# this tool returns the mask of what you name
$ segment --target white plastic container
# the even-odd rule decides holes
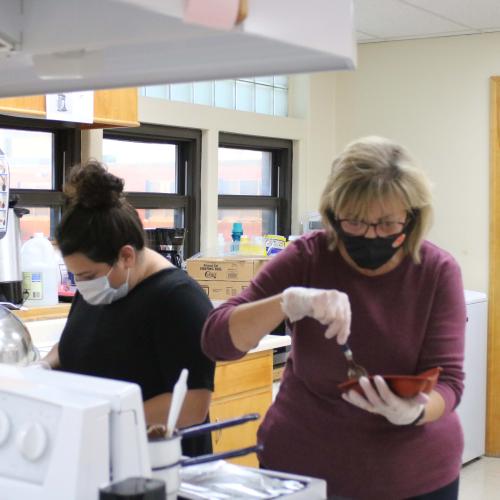
[[[27,298],[23,304],[29,307],[33,307],[53,305],[58,304],[58,267],[53,247],[47,238],[44,237],[43,233],[35,233],[33,237],[24,243],[21,249],[21,268],[23,276],[23,295]]]
[[[177,499],[177,494],[180,484],[180,472],[182,452],[181,445],[181,436],[175,433],[172,437],[161,439],[149,440],[148,445],[152,471],[152,478],[164,480],[166,485],[167,500],[172,500]]]

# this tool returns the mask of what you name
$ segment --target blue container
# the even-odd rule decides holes
[[[239,251],[241,237],[243,234],[243,230],[242,223],[240,222],[237,222],[233,223],[231,236],[233,241],[232,242],[230,252],[233,253],[238,253]]]

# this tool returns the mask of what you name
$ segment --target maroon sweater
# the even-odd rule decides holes
[[[460,401],[464,376],[462,369],[466,317],[463,288],[459,266],[450,255],[429,242],[424,243],[421,250],[422,264],[416,265],[408,255],[397,268],[381,276],[369,277],[361,274],[347,264],[338,251],[328,251],[325,232],[317,231],[302,237],[271,259],[244,292],[211,312],[203,331],[202,348],[209,357],[220,360],[237,359],[245,354],[234,347],[228,331],[228,318],[236,305],[274,295],[291,286],[300,286],[341,290],[349,296],[352,310],[352,324],[349,342],[356,360],[372,374],[415,374],[440,365],[443,371],[436,389],[446,401],[445,413],[439,420],[420,426],[395,426],[381,416],[364,411],[342,400],[336,385],[346,379],[347,364],[335,340],[326,340],[323,334],[325,327],[313,319],[306,318],[292,325],[292,350],[286,366],[278,396],[266,415],[258,433],[258,440],[265,446],[259,461],[267,468],[324,478],[328,483],[328,494],[360,499],[397,500],[433,491],[453,481],[459,474],[463,444],[462,429],[454,409]]]

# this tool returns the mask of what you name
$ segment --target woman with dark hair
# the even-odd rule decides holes
[[[71,307],[67,322],[59,342],[44,359],[52,368],[82,374],[123,380],[137,383],[142,389],[146,422],[151,425],[165,423],[170,405],[173,388],[183,367],[189,369],[188,390],[179,419],[179,428],[206,421],[213,388],[214,364],[201,352],[200,339],[203,324],[212,307],[208,298],[197,283],[159,254],[146,247],[143,227],[136,211],[123,196],[123,181],[105,170],[99,162],[91,161],[74,169],[65,190],[66,206],[62,220],[56,231],[57,243],[69,271],[73,273],[78,290]],[[183,452],[188,455],[197,455],[211,452],[210,435],[183,441]]]

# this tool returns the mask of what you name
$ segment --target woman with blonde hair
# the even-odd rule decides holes
[[[210,313],[202,334],[203,350],[213,359],[235,359],[244,355],[284,319],[291,323],[292,348],[277,397],[260,427],[258,437],[264,448],[259,457],[262,467],[319,477],[327,480],[329,497],[383,500],[410,499],[457,499],[463,437],[456,411],[463,389],[463,353],[466,316],[460,269],[451,255],[424,239],[433,218],[429,181],[402,147],[383,138],[367,137],[351,143],[335,160],[321,199],[320,208],[325,229],[307,234],[287,247],[265,266],[246,290]],[[432,393],[403,399],[392,392],[381,376],[375,376],[372,384],[365,376],[359,380],[363,395],[351,391],[343,394],[337,385],[347,379],[347,363],[339,345],[348,340],[357,361],[373,375],[398,374],[413,375],[438,366],[444,369]]]

